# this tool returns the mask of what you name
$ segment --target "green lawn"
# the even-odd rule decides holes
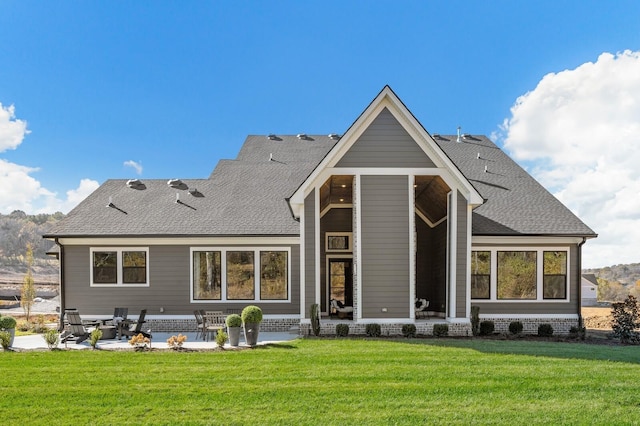
[[[170,352],[57,351],[53,352],[0,353],[0,423],[5,424],[275,424],[351,425],[358,424],[640,424],[640,348],[545,342],[483,340],[479,339],[359,340],[308,339],[242,351],[176,353]]]

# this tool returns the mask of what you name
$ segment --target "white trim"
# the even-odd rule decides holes
[[[315,286],[314,303],[320,304],[321,296],[321,290],[320,286],[321,280],[321,273],[320,269],[321,255],[320,244],[322,244],[321,238],[320,225],[320,187],[315,187],[315,202],[314,217],[315,227],[314,231],[316,244],[315,249]],[[303,307],[304,310],[307,307]]]
[[[106,236],[105,237],[59,238],[60,244],[68,246],[78,246],[85,245],[98,246],[102,245],[111,247],[116,246],[138,246],[142,245],[147,246],[178,245],[249,245],[254,246],[263,244],[268,245],[280,244],[285,245],[295,245],[300,244],[300,236],[293,236],[253,237],[249,236],[227,237],[161,237],[157,238],[149,237],[123,237],[113,238]]]
[[[469,289],[469,299],[475,304],[498,303],[502,304],[543,303],[571,303],[571,248],[567,246],[535,246],[520,245],[516,246],[473,246],[471,251],[486,251],[490,252],[490,299],[471,299],[471,294]],[[536,299],[497,299],[497,253],[501,251],[531,251],[536,252]],[[559,251],[566,252],[566,299],[544,299],[544,251]],[[469,275],[472,266],[469,262]]]
[[[193,314],[189,315],[168,315],[160,314],[158,315],[146,315],[144,319],[153,320],[190,320],[194,319]],[[300,316],[295,314],[282,314],[284,315],[273,314],[265,315],[267,314],[263,315],[263,320],[293,319],[300,319]],[[85,314],[83,313],[82,317],[89,317],[99,319],[109,319],[113,316],[97,315],[93,315],[89,313]],[[132,317],[137,319],[137,314]]]
[[[409,302],[410,310],[409,314],[410,318],[415,318],[416,277],[416,227],[414,210],[415,212],[415,190],[414,186],[415,180],[415,176],[409,175],[407,180],[408,186],[408,201],[409,223],[409,286]]]
[[[299,268],[300,280],[300,299],[299,303],[300,309],[300,317],[305,319],[305,312],[304,305],[305,307],[306,285],[306,263],[305,259],[306,239],[305,237],[306,233],[305,223],[304,204],[302,206],[302,214],[298,217],[300,217],[300,264]]]
[[[562,245],[573,244],[577,244],[583,241],[582,237],[552,236],[525,236],[527,237],[519,236],[474,236],[472,239],[472,246],[497,245],[510,245],[508,244],[519,245],[548,244],[557,244]]]
[[[353,253],[353,232],[325,232],[325,253]],[[348,245],[347,249],[329,249],[329,245],[328,243],[329,237],[334,237],[336,236],[344,236],[348,237]]]
[[[434,228],[442,223],[447,220],[447,217],[445,216],[436,222],[434,223],[430,221],[427,217],[422,214],[419,209],[415,208],[415,214],[423,220],[429,227],[433,229]]]
[[[337,204],[333,203],[335,204],[330,204],[325,208],[321,211],[320,216],[321,218],[325,216],[330,210],[334,209],[338,209],[345,208],[345,209],[349,208],[353,208],[353,204],[352,203],[346,204]]]
[[[457,191],[453,190],[449,192],[450,219],[449,224],[449,251],[450,255],[449,260],[449,290],[450,288],[448,299],[449,310],[447,319],[455,318],[457,313],[456,304],[456,300],[457,258]]]
[[[484,319],[489,319],[493,318],[500,319],[564,319],[578,319],[578,314],[479,314],[479,318]]]
[[[195,246],[190,248],[190,257],[189,261],[190,269],[190,303],[195,304],[228,303],[243,303],[247,302],[264,304],[281,303],[291,303],[292,286],[291,273],[292,268],[291,261],[291,247],[257,247],[253,246],[247,247],[231,247],[215,246],[205,247]],[[234,252],[237,251],[245,251],[254,253],[254,299],[227,299],[226,295],[227,285],[227,267],[226,256],[227,252]],[[193,256],[194,252],[220,252],[221,268],[221,299],[194,299],[194,273]],[[287,252],[287,299],[261,299],[260,296],[261,275],[260,270],[260,253],[265,251],[282,252]]]
[[[450,323],[463,324],[469,324],[470,322],[470,318],[465,318],[455,317],[453,318],[447,318],[446,321]]]
[[[467,211],[467,245],[466,250],[467,254],[466,269],[466,301],[465,316],[470,318],[471,312],[471,258],[472,236],[472,221],[473,207],[469,205]]]
[[[150,287],[150,262],[149,247],[134,246],[136,247],[89,247],[90,256],[89,260],[90,264],[89,266],[90,270],[89,274],[90,278],[90,287],[113,288],[146,287]],[[95,283],[93,273],[94,273],[93,254],[96,252],[106,252],[109,251],[116,252],[116,272],[117,274],[116,283]],[[146,273],[145,283],[124,283],[123,280],[123,251],[132,251],[145,252],[145,275]]]
[[[362,240],[363,236],[362,231],[362,213],[361,190],[361,175],[355,175],[355,190],[353,196],[356,201],[356,227],[357,243],[355,247],[356,251],[356,283],[357,287],[356,290],[357,296],[356,298],[357,310],[356,320],[361,320],[362,318],[363,305],[362,300],[362,285],[363,281],[362,272],[363,257],[362,252]]]

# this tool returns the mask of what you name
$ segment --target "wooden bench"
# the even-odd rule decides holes
[[[206,340],[209,340],[212,333],[215,335],[219,331],[224,329],[226,325],[225,323],[226,315],[219,311],[206,311],[203,317],[204,319],[204,328],[205,332]]]

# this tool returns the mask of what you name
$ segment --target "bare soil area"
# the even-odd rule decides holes
[[[584,325],[587,329],[602,330],[611,330],[611,323],[612,319],[611,312],[611,307],[582,307],[582,313]]]

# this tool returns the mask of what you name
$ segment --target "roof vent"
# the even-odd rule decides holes
[[[270,134],[266,137],[270,140],[276,140],[279,138],[274,134]]]
[[[183,182],[179,179],[170,179],[167,183],[168,186],[175,189],[179,189],[184,190],[188,189],[188,186]]]
[[[197,188],[193,188],[188,190],[189,194],[190,194],[195,197],[200,198],[204,197],[204,194],[203,194],[196,189]]]
[[[306,140],[308,138],[307,134],[301,133],[299,134],[297,134],[297,138],[302,140]]]
[[[336,140],[340,139],[340,135],[335,133],[331,133],[327,136],[331,139]]]
[[[459,125],[457,128],[457,137],[456,142],[459,143],[461,142],[461,135],[460,130],[461,132],[461,128]]]
[[[143,183],[138,179],[131,179],[126,182],[126,186],[130,188],[138,190],[142,190],[146,189],[146,185]]]

